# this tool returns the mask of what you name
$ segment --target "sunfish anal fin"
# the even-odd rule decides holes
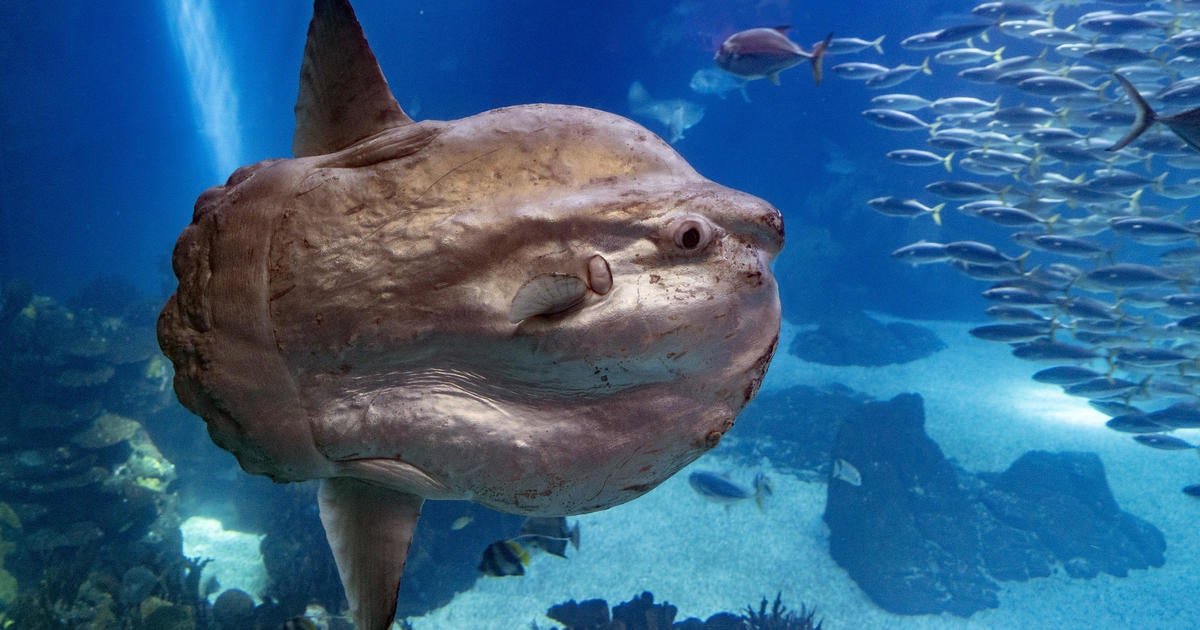
[[[313,17],[310,23],[301,69],[299,93],[295,107],[296,125],[293,141],[293,154],[298,157],[326,154],[346,148],[357,141],[386,129],[412,122],[394,98],[370,48],[352,8],[347,0],[315,0]]]
[[[418,521],[423,497],[395,491],[354,479],[340,477],[322,480],[319,493],[320,515],[357,628],[361,630],[385,630],[391,626],[395,612],[399,587],[410,543]]]

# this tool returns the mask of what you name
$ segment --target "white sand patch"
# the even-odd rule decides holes
[[[1152,450],[1102,426],[1105,418],[1081,400],[1064,395],[1058,387],[1034,383],[1028,376],[1047,365],[1015,359],[1005,344],[980,341],[968,335],[969,323],[915,322],[934,330],[950,347],[930,357],[903,365],[870,368],[825,366],[808,363],[785,353],[797,329],[785,324],[777,356],[764,385],[764,392],[801,384],[841,383],[880,399],[915,391],[925,398],[927,431],[948,456],[969,470],[1001,471],[1027,450],[1095,451],[1104,463],[1110,484],[1121,508],[1151,522],[1164,532],[1168,546],[1165,567],[1131,572],[1128,578],[1071,579],[1063,575],[1021,583],[1001,582],[1000,607],[965,619],[949,616],[897,616],[878,609],[828,555],[827,531],[822,520],[826,486],[772,472],[775,495],[762,512],[751,501],[728,509],[701,499],[687,484],[687,473],[696,468],[724,471],[748,486],[758,468],[738,467],[715,451],[644,497],[606,512],[581,516],[582,547],[567,560],[537,553],[525,577],[482,579],[443,608],[413,622],[418,630],[453,628],[519,629],[552,624],[542,615],[549,606],[570,599],[605,598],[612,606],[645,590],[679,607],[678,619],[739,610],[781,590],[784,604],[816,606],[828,629],[957,628],[1196,628],[1200,616],[1193,598],[1200,586],[1200,502],[1181,494],[1181,486],[1200,482],[1200,459],[1193,453]]]
[[[191,558],[206,558],[212,560],[203,568],[202,579],[216,577],[221,588],[209,596],[210,604],[220,592],[232,588],[240,589],[253,596],[256,602],[261,602],[260,595],[268,586],[268,578],[260,551],[263,535],[224,529],[221,521],[206,517],[192,516],[181,524],[184,556]]]

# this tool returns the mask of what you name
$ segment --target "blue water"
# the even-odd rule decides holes
[[[396,98],[414,119],[451,120],[506,105],[539,102],[584,105],[632,117],[626,97],[631,82],[640,81],[655,98],[684,98],[705,106],[705,117],[674,146],[700,173],[719,183],[765,198],[783,211],[788,243],[775,265],[786,320],[801,325],[820,320],[823,313],[864,309],[916,320],[981,319],[980,285],[945,267],[911,269],[888,256],[893,249],[921,239],[1004,241],[1007,231],[954,220],[942,226],[881,216],[868,209],[867,198],[915,191],[933,176],[885,160],[884,153],[916,144],[902,134],[873,127],[860,114],[875,93],[831,75],[827,66],[845,61],[918,64],[926,54],[899,48],[902,37],[959,22],[969,3],[950,1],[860,0],[818,3],[795,0],[648,0],[640,2],[568,2],[545,0],[427,2],[356,0],[355,9]],[[189,222],[197,194],[222,182],[237,166],[290,155],[299,64],[312,7],[305,1],[165,0],[112,3],[53,0],[0,4],[0,287],[23,281],[37,294],[68,304],[100,278],[119,278],[157,305],[175,289],[168,260],[178,234]],[[804,66],[785,72],[780,86],[757,80],[746,87],[751,101],[692,93],[687,84],[694,71],[711,66],[713,51],[726,36],[742,28],[791,24],[791,37],[806,46],[828,34],[869,39],[885,34],[883,57],[872,51],[827,59],[826,81],[817,87]],[[309,503],[254,520],[221,503],[222,492],[286,504],[271,483],[239,473],[228,456],[209,443],[201,422],[161,395],[145,423],[167,458],[200,477],[178,481],[190,508],[252,529],[274,519],[316,522]],[[337,584],[319,537],[310,541],[318,561],[295,560],[313,597],[332,609],[339,605]],[[941,69],[889,91],[994,97],[994,91],[966,84]],[[430,506],[431,519],[453,522],[462,507]],[[474,571],[474,547],[457,559],[467,573]],[[520,522],[489,523],[496,538]],[[654,132],[667,134],[654,120],[634,118]],[[16,393],[0,403],[17,409]]]
[[[793,24],[793,37],[807,45],[828,33],[872,38],[886,32],[887,64],[921,59],[896,47],[900,35],[941,23],[954,3],[869,3],[869,12],[813,3],[713,2],[597,4],[545,2],[359,3],[356,9],[400,103],[421,118],[451,119],[506,105],[533,102],[580,104],[627,114],[626,92],[631,81],[641,80],[656,98],[687,98],[703,104],[708,112],[676,148],[705,176],[768,199],[782,209],[794,242],[811,228],[827,228],[840,253],[834,262],[847,299],[859,305],[924,316],[977,313],[947,298],[960,292],[892,263],[885,255],[908,238],[860,203],[889,181],[913,175],[881,157],[897,138],[865,124],[859,114],[870,96],[858,84],[832,78],[817,90],[803,68],[788,72],[779,88],[760,81],[750,85],[751,104],[690,93],[688,81],[695,70],[708,65],[714,48],[727,33],[754,24]],[[99,273],[119,273],[144,291],[161,292],[161,260],[188,219],[195,195],[226,177],[227,165],[289,155],[299,61],[310,10],[306,3],[208,2],[197,0],[112,7],[79,2],[10,3],[0,9],[8,33],[0,45],[2,157],[3,252],[0,256],[0,279],[26,278],[43,293],[67,299]],[[830,143],[849,158],[852,174],[829,173]],[[212,57],[190,67],[182,50],[190,46]],[[813,271],[788,268],[789,251],[781,262],[782,281]],[[179,32],[180,12],[191,14],[194,32]],[[785,302],[804,299],[785,290]]]

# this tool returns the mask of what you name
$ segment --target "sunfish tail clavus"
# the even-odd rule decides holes
[[[159,318],[159,342],[176,367],[175,389],[182,403],[205,419],[214,442],[233,453],[245,470],[283,482],[320,479],[320,512],[358,628],[388,627],[411,537],[424,499],[469,499],[499,510],[535,516],[561,516],[603,509],[642,495],[715,445],[759,387],[777,342],[780,316],[778,290],[769,265],[784,242],[780,212],[756,197],[725,188],[700,176],[659,137],[623,117],[585,108],[542,104],[508,107],[453,121],[412,121],[397,104],[346,0],[317,0],[304,53],[293,159],[269,160],[237,170],[225,184],[202,193],[172,259],[180,284]]]

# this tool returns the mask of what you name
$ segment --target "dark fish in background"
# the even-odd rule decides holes
[[[762,473],[758,473],[754,480],[753,489],[741,485],[718,473],[707,471],[695,471],[689,477],[689,483],[696,492],[708,500],[729,505],[750,498],[754,498],[757,505],[762,508],[765,497],[770,496],[773,492],[770,480]]]
[[[1200,151],[1200,107],[1176,114],[1164,116],[1155,112],[1144,98],[1127,78],[1118,73],[1114,75],[1116,79],[1124,89],[1135,106],[1136,114],[1131,130],[1116,143],[1106,150],[1111,151],[1119,151],[1138,138],[1156,122],[1162,123],[1192,148]]]
[[[1154,422],[1147,415],[1138,413],[1133,413],[1113,417],[1106,422],[1107,427],[1118,432],[1140,434],[1144,434],[1159,433],[1167,429],[1166,428]]]
[[[529,554],[520,543],[512,540],[496,541],[485,549],[480,563],[478,567],[479,571],[487,575],[500,577],[507,576],[516,576],[525,575],[524,566],[529,563]]]
[[[1168,435],[1155,433],[1134,435],[1133,439],[1142,444],[1154,448],[1162,450],[1187,450],[1196,448],[1196,446],[1184,440]]]
[[[1038,382],[1067,386],[1089,381],[1104,376],[1099,372],[1086,368],[1075,366],[1056,366],[1038,371],[1031,377]]]
[[[832,39],[832,32],[808,52],[785,35],[791,26],[780,26],[772,28],[757,28],[741,31],[732,35],[723,42],[714,59],[717,66],[730,73],[748,80],[766,78],[774,84],[779,85],[779,73],[807,60],[811,63],[814,81],[819,85],[822,78],[822,59]]]

